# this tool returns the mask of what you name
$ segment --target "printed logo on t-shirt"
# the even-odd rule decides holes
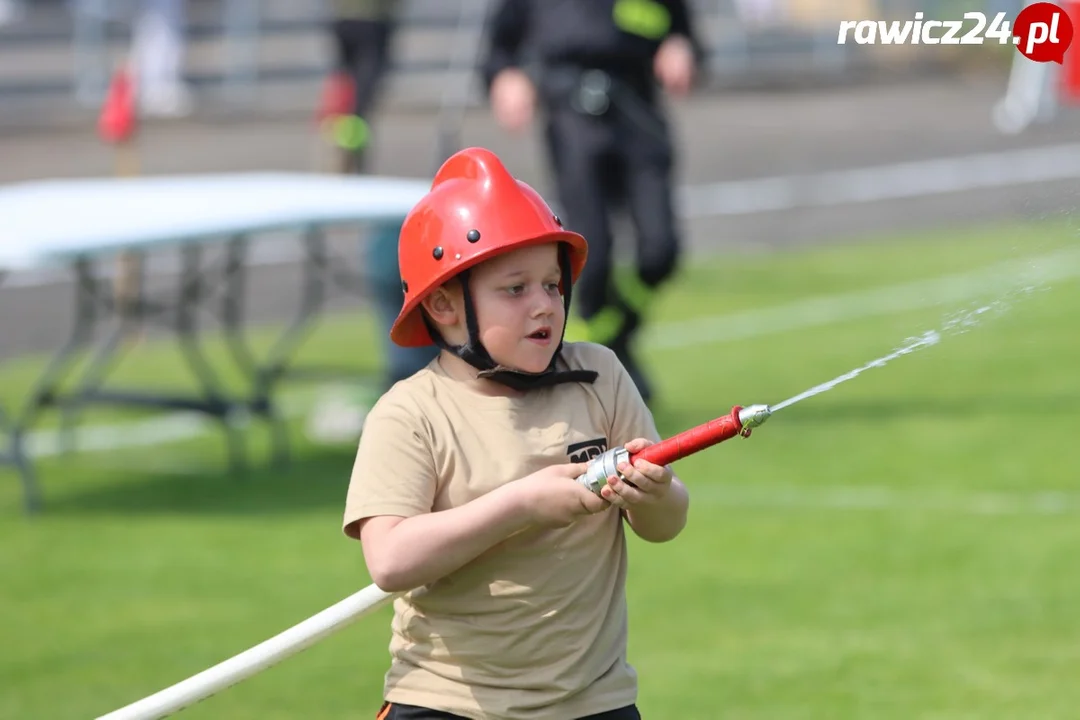
[[[607,437],[603,437],[568,445],[567,451],[570,462],[577,463],[588,462],[606,451],[607,447]]]

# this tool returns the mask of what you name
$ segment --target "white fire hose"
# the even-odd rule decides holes
[[[367,587],[279,634],[229,659],[161,691],[97,719],[102,720],[158,720],[191,705],[247,678],[308,647],[378,608],[401,593],[387,593],[372,583]],[[642,458],[663,466],[737,435],[748,436],[751,430],[765,422],[773,412],[766,404],[746,407],[736,406],[727,414],[648,447],[631,457],[624,447],[611,448],[593,460],[577,481],[595,493],[599,493],[609,477],[617,474],[620,462]]]
[[[97,720],[158,720],[191,705],[249,677],[308,647],[383,606],[396,595],[384,591],[372,584],[300,623],[249,649],[168,688],[101,717]]]

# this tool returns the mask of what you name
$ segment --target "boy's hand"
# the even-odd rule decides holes
[[[570,463],[550,466],[523,478],[515,483],[525,510],[534,524],[548,528],[566,527],[581,518],[610,508],[611,504],[575,481],[587,468],[587,463]]]
[[[609,477],[607,486],[601,488],[601,497],[617,507],[627,509],[635,505],[655,503],[665,497],[671,486],[673,474],[669,467],[656,465],[643,459],[637,459],[632,464],[624,462],[617,468],[622,475],[622,479],[616,476]],[[653,444],[653,442],[644,438],[638,438],[627,443],[624,447],[632,455]]]

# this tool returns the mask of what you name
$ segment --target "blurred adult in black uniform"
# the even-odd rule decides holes
[[[681,247],[673,205],[674,146],[661,102],[660,88],[677,98],[689,94],[702,55],[686,0],[497,0],[488,27],[489,46],[481,68],[495,117],[504,128],[517,131],[529,125],[538,102],[545,112],[546,142],[564,224],[587,237],[590,257],[574,291],[576,318],[568,327],[567,338],[601,343],[616,351],[648,402],[653,391],[633,353],[633,343],[652,292],[674,273]],[[618,278],[613,271],[613,237],[610,212],[620,206],[629,211],[637,235],[636,275]]]

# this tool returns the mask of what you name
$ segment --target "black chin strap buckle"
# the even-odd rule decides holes
[[[580,382],[592,384],[598,377],[598,372],[589,370],[548,370],[541,373],[526,373],[509,369],[496,369],[478,372],[478,377],[489,379],[518,391],[528,391],[565,383]]]

